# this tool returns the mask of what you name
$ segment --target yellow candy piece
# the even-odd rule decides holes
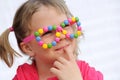
[[[66,30],[62,30],[63,35],[64,34],[67,34],[67,31]]]
[[[47,45],[47,44],[43,44],[42,46],[45,50],[46,49],[48,48]]]
[[[44,30],[43,32],[43,29],[39,29],[38,32],[41,34],[43,34]]]
[[[56,35],[56,37],[60,37],[60,32],[57,32]]]
[[[72,22],[75,22],[76,21],[75,17],[72,17]]]
[[[82,32],[81,31],[77,31],[78,36],[82,35]]]

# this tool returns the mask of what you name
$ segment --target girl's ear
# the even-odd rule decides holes
[[[21,42],[20,45],[21,50],[28,55],[32,57],[34,56],[34,53],[31,48],[30,45],[23,42]]]

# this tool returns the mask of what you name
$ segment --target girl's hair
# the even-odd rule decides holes
[[[53,7],[58,11],[61,13],[65,14],[68,17],[72,17],[72,15],[68,8],[67,9],[67,5],[66,5],[64,0],[29,0],[23,4],[17,11],[14,18],[13,22],[13,26],[12,24],[14,31],[17,41],[17,43],[20,49],[21,49],[20,46],[20,44],[25,37],[29,35],[30,35],[31,32],[30,21],[33,14],[38,11],[38,8],[39,10],[41,6],[44,6],[49,7],[49,6]],[[13,64],[14,59],[14,55],[18,55],[20,54],[16,52],[10,45],[9,40],[8,42],[9,38],[8,40],[9,33],[12,31],[9,29],[7,29],[7,30],[3,32],[3,33],[0,37],[0,57],[10,68]]]

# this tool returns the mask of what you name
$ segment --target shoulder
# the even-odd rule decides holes
[[[36,77],[37,78],[37,72],[34,64],[32,64],[24,63],[24,64],[19,66],[17,70],[16,74],[13,80],[35,80]],[[34,79],[32,79],[33,77]],[[32,76],[32,77],[31,78],[31,76]],[[38,79],[36,79],[36,80],[37,80]]]
[[[83,80],[103,80],[103,76],[101,72],[96,70],[94,67],[90,67],[89,64],[84,61],[78,60],[77,62],[78,66],[80,69],[81,73],[83,77]]]

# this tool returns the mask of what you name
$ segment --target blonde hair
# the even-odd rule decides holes
[[[30,21],[33,14],[38,11],[38,8],[39,10],[41,6],[47,6],[47,7],[51,6],[55,8],[56,10],[61,12],[62,13],[66,14],[67,17],[72,17],[72,15],[70,11],[67,7],[67,5],[66,5],[64,0],[29,0],[27,1],[22,5],[21,6],[17,11],[14,18],[13,22],[13,26],[12,24],[14,31],[17,41],[17,43],[20,49],[21,49],[20,46],[21,41],[22,43],[23,38],[24,38],[30,34],[31,32]],[[7,29],[7,30],[3,32],[3,33],[0,37],[0,57],[10,68],[13,64],[14,58],[14,55],[18,55],[20,54],[16,52],[10,45],[8,37],[10,32],[10,29]]]

